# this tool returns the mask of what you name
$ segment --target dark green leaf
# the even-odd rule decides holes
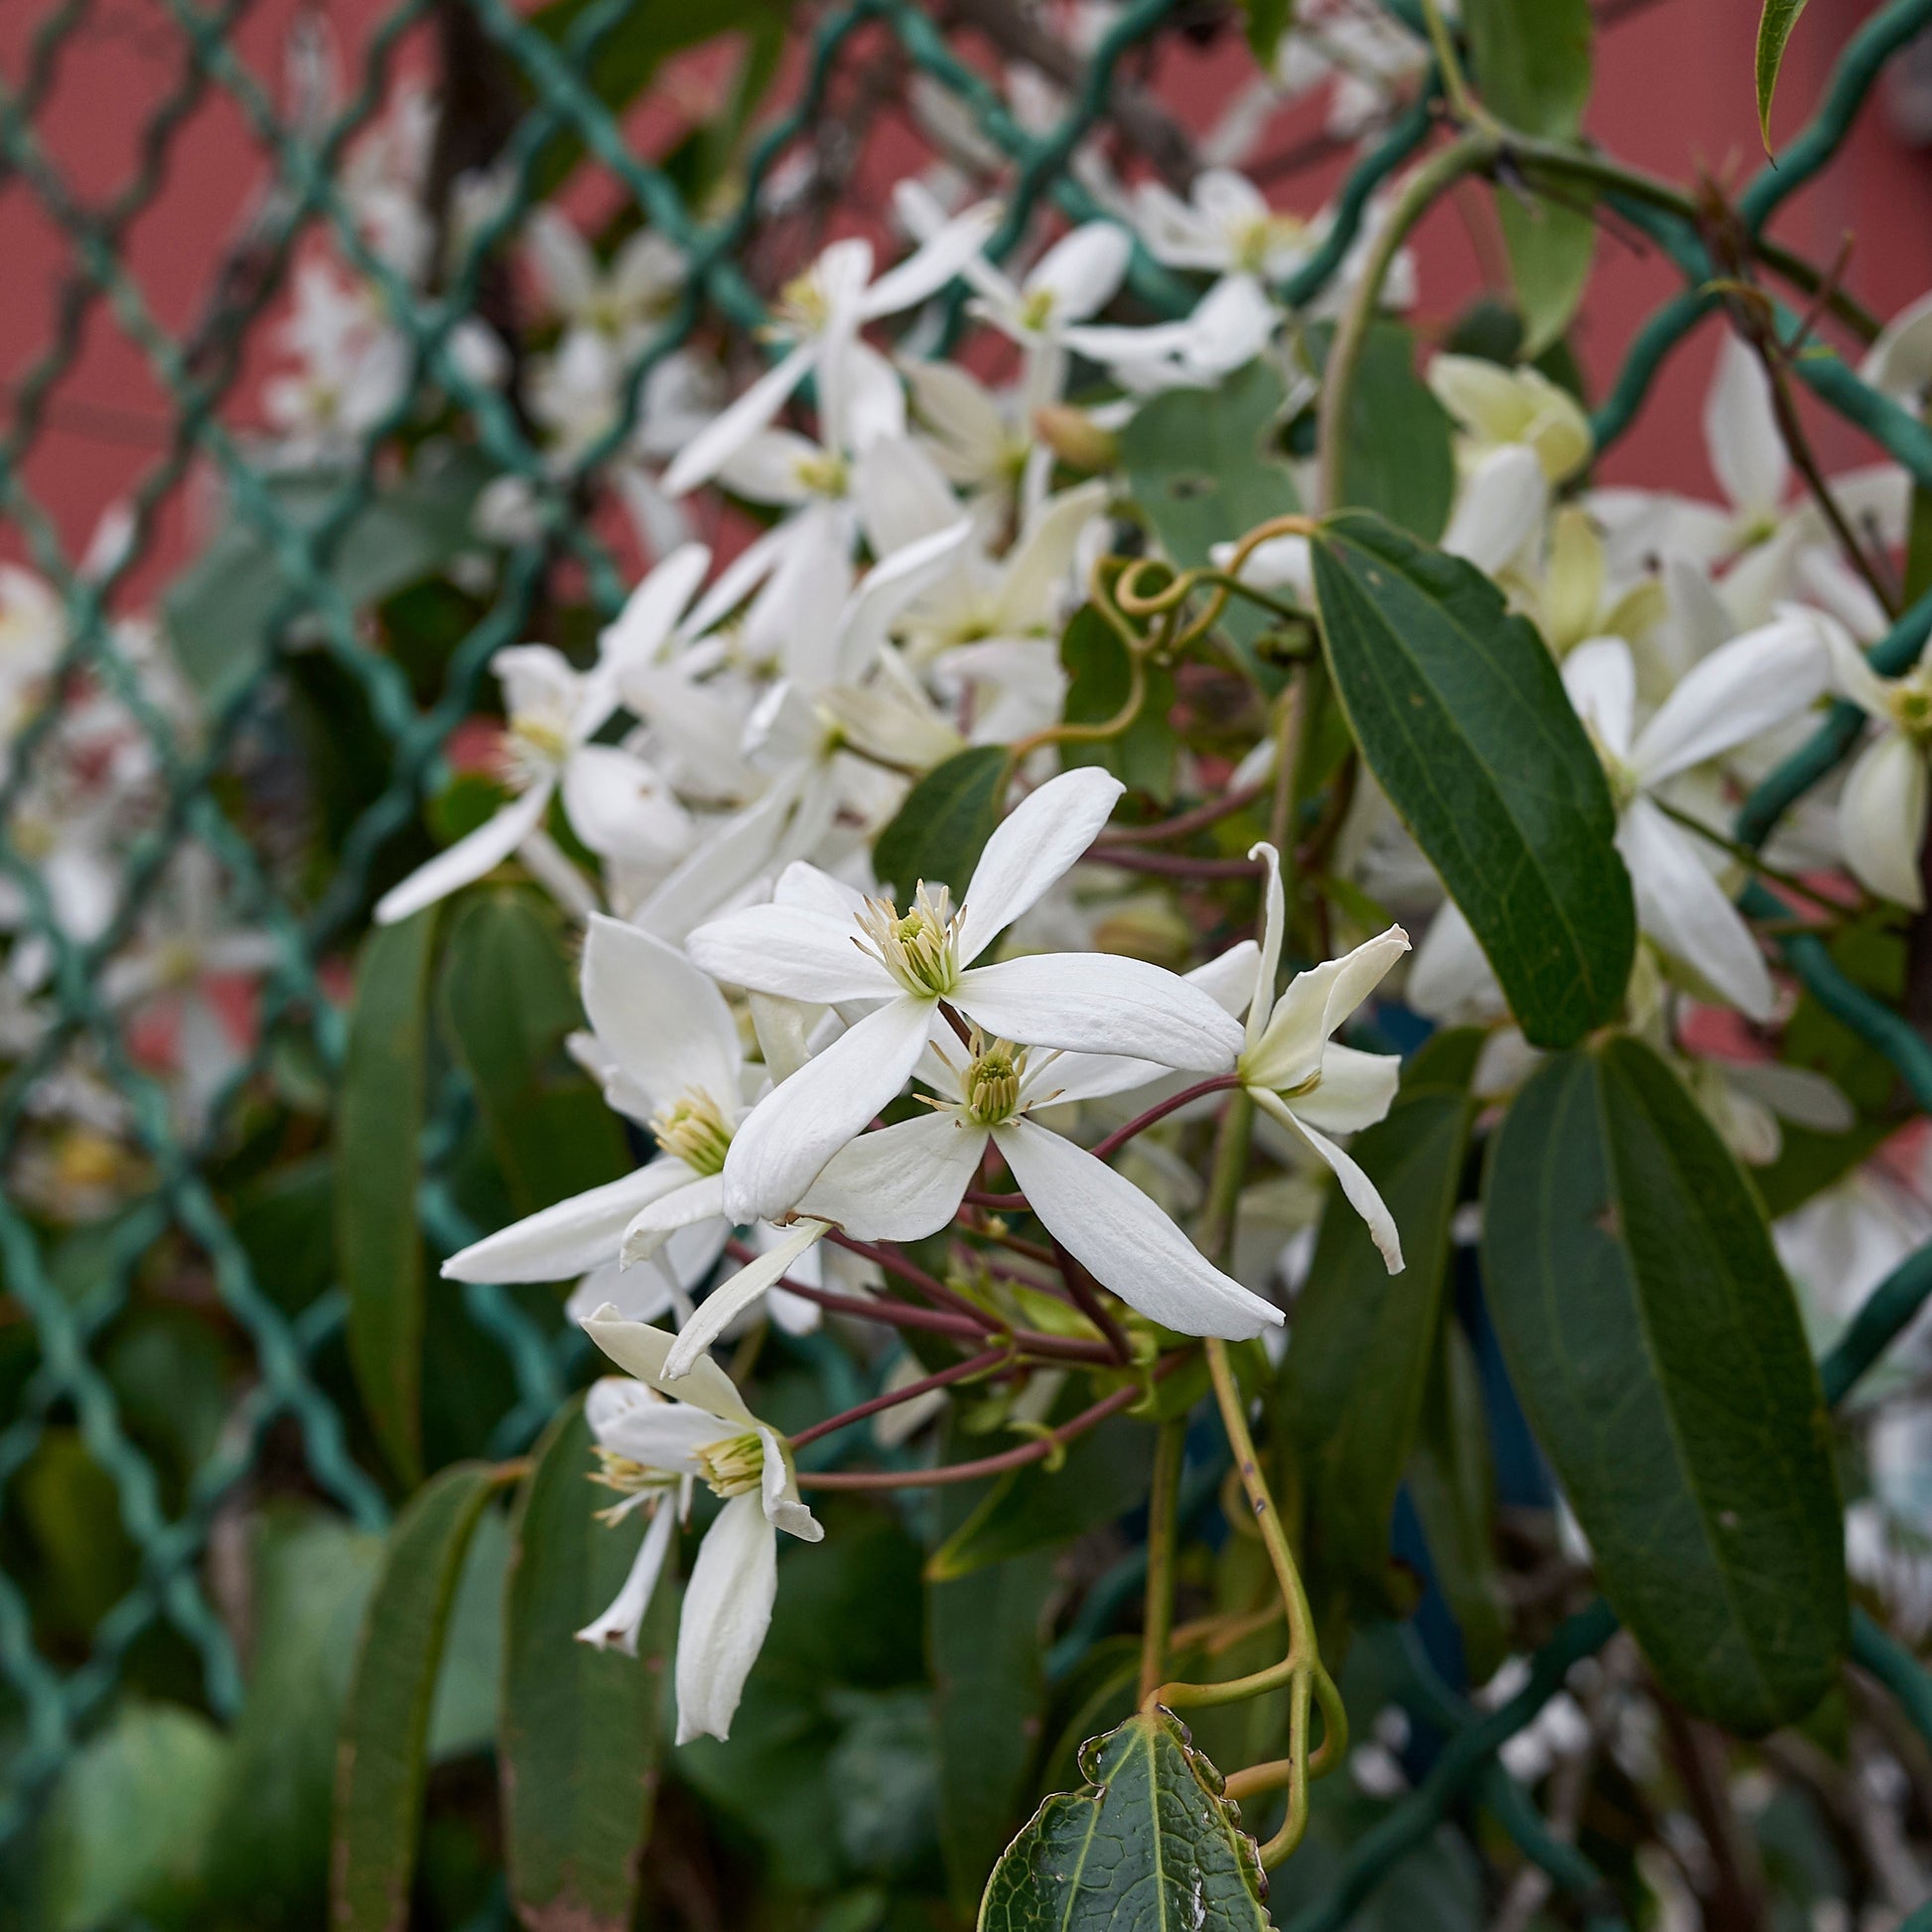
[[[357,973],[336,1129],[336,1241],[340,1275],[348,1299],[347,1337],[350,1357],[373,1430],[396,1473],[411,1484],[419,1480],[423,1318],[422,1245],[416,1212],[420,1139],[424,1115],[427,988],[438,912],[433,906],[400,923],[374,928],[364,942]]]
[[[1591,18],[1587,0],[1469,0],[1462,14],[1477,85],[1487,106],[1508,126],[1541,137],[1563,139],[1577,135],[1589,94],[1591,75]]]
[[[1081,1772],[1090,1782],[1080,1792],[1050,1796],[1003,1856],[988,1884],[979,1917],[980,1932],[1173,1932],[1174,1928],[1213,1927],[1215,1932],[1269,1932],[1265,1887],[1255,1844],[1240,1829],[1238,1808],[1221,1797],[1221,1777],[1188,1743],[1184,1729],[1169,1713],[1140,1713],[1081,1751]]]
[[[558,1415],[535,1451],[514,1519],[506,1587],[499,1764],[507,1860],[513,1903],[527,1924],[593,1932],[620,1932],[631,1922],[659,1756],[658,1693],[663,1659],[646,1640],[636,1658],[577,1643],[573,1634],[607,1609],[623,1581],[644,1530],[640,1511],[616,1527],[598,1519],[604,1496],[591,1481],[593,1439],[579,1399]]]
[[[1070,741],[1060,748],[1064,766],[1093,764],[1108,770],[1128,786],[1164,803],[1171,801],[1178,743],[1171,719],[1176,695],[1173,671],[1150,664],[1142,706],[1133,723],[1115,737],[1101,741]],[[1073,617],[1061,638],[1060,659],[1069,679],[1062,715],[1067,722],[1087,725],[1102,724],[1118,716],[1131,691],[1131,661],[1123,640],[1093,606],[1084,606]]]
[[[925,1567],[928,1579],[947,1581],[965,1577],[984,1566],[1066,1541],[1116,1517],[1145,1498],[1152,1464],[1153,1432],[1143,1424],[1115,1418],[1068,1445],[1063,1464],[1051,1470],[1036,1462],[997,1477],[958,1528],[935,1551]]]
[[[630,1168],[620,1122],[562,1049],[565,1036],[583,1018],[560,920],[535,895],[510,887],[480,892],[467,903],[452,930],[440,987],[440,1013],[450,1045],[471,1078],[492,1150],[517,1213],[529,1213],[621,1176]]]
[[[1595,248],[1595,225],[1588,213],[1542,197],[1526,203],[1521,194],[1505,187],[1497,192],[1497,207],[1524,329],[1522,358],[1532,362],[1567,333],[1587,285]]]
[[[409,1921],[409,1900],[419,1830],[429,1725],[445,1631],[469,1540],[500,1478],[487,1464],[460,1462],[437,1473],[404,1510],[390,1534],[383,1570],[365,1613],[361,1644],[344,1723],[337,1774],[335,1844],[331,1872],[332,1924],[342,1932],[403,1932]]]
[[[1802,1717],[1834,1681],[1847,1639],[1846,1578],[1829,1421],[1795,1302],[1746,1179],[1703,1113],[1658,1056],[1632,1037],[1612,1036],[1598,1047],[1549,1060],[1515,1102],[1494,1145],[1485,1186],[1483,1260],[1489,1302],[1515,1387],[1590,1543],[1605,1594],[1643,1646],[1665,1688],[1689,1708],[1747,1734]]]
[[[1008,773],[1008,756],[1004,746],[982,746],[964,751],[943,761],[915,784],[877,841],[874,854],[875,873],[895,888],[901,902],[909,898],[921,880],[961,893],[998,821]]]
[[[1328,522],[1313,543],[1314,577],[1330,666],[1358,743],[1383,789],[1445,882],[1485,952],[1526,1035],[1539,1046],[1566,1046],[1619,1012],[1636,941],[1629,879],[1613,844],[1615,814],[1601,765],[1564,691],[1555,662],[1532,624],[1507,611],[1501,593],[1472,566],[1424,547],[1370,516],[1349,512]]]
[[[1397,1493],[1416,1436],[1440,1321],[1449,1236],[1475,1107],[1467,1086],[1483,1036],[1468,1029],[1436,1037],[1416,1058],[1389,1116],[1357,1136],[1350,1151],[1386,1200],[1401,1234],[1406,1268],[1391,1276],[1359,1216],[1331,1192],[1308,1280],[1295,1309],[1295,1340],[1284,1361],[1277,1397],[1281,1422],[1299,1443],[1317,1558],[1332,1581],[1355,1586],[1388,1603],[1389,1525]]]
[[[1448,521],[1455,486],[1450,419],[1416,371],[1414,334],[1400,323],[1378,319],[1367,332],[1358,363],[1338,481],[1339,507],[1371,510],[1426,542],[1436,541]]]
[[[1775,89],[1788,41],[1807,0],[1763,0],[1756,40],[1754,59],[1755,91],[1761,138],[1767,154],[1771,152],[1770,115]]]

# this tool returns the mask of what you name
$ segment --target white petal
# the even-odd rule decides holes
[[[1446,900],[1437,912],[1411,966],[1405,990],[1406,1003],[1422,1016],[1446,1024],[1471,1013],[1500,1013],[1504,1006],[1491,968],[1464,916],[1452,901]]]
[[[1346,1152],[1302,1120],[1276,1093],[1254,1090],[1255,1102],[1304,1143],[1334,1172],[1347,1203],[1360,1215],[1390,1274],[1401,1272],[1405,1265],[1399,1232],[1391,1214],[1371,1179]]]
[[[1286,1091],[1301,1085],[1318,1072],[1328,1041],[1411,946],[1405,929],[1393,925],[1344,955],[1298,974],[1277,1004],[1258,1047],[1243,1055],[1243,1074],[1252,1083]]]
[[[685,1228],[724,1218],[724,1196],[722,1174],[699,1176],[684,1186],[644,1206],[623,1228],[619,1259],[626,1269],[651,1259],[673,1235]]]
[[[988,841],[965,893],[958,955],[964,965],[976,959],[1008,925],[1029,909],[1085,854],[1126,789],[1122,782],[1100,768],[1090,766],[1063,773],[1035,789],[1001,822]]]
[[[975,535],[972,519],[960,516],[940,530],[914,540],[874,566],[850,597],[837,621],[838,651],[831,675],[838,681],[855,681],[869,665],[897,617],[917,597],[951,568]]]
[[[665,1503],[658,1504],[618,1596],[602,1616],[575,1633],[578,1639],[602,1650],[615,1648],[626,1655],[635,1656],[638,1634],[667,1556],[676,1523],[676,1510]]]
[[[660,774],[644,759],[614,745],[590,744],[578,747],[570,756],[562,776],[562,799],[573,830],[587,848],[603,857],[634,865],[667,868],[687,853],[696,834],[693,820]]]
[[[1080,536],[1104,506],[1110,491],[1105,481],[1097,481],[1051,497],[1030,521],[1006,559],[999,603],[1000,623],[1022,630],[1035,624],[1051,613],[1056,595],[1067,576]]]
[[[615,621],[604,630],[600,642],[600,670],[618,678],[627,668],[653,661],[708,571],[712,554],[707,546],[696,542],[684,544],[663,559],[632,592]]]
[[[1844,630],[1836,626],[1827,630],[1827,643],[1830,652],[1834,684],[1841,695],[1872,717],[1883,721],[1889,718],[1889,683],[1874,671],[1864,653]]]
[[[521,841],[542,822],[553,787],[544,782],[508,802],[488,820],[433,858],[383,896],[377,902],[372,917],[380,924],[396,923],[483,877],[509,858]]]
[[[1263,931],[1256,966],[1256,974],[1246,1014],[1245,1041],[1248,1051],[1257,1048],[1273,1015],[1285,924],[1285,900],[1280,873],[1279,856],[1272,844],[1264,841],[1249,848],[1249,860],[1260,858],[1265,867]]]
[[[1627,642],[1617,637],[1595,637],[1580,644],[1563,660],[1562,675],[1565,688],[1578,714],[1592,731],[1608,756],[1621,760],[1629,756],[1633,728],[1635,697],[1635,665]]]
[[[760,1101],[735,1135],[725,1167],[726,1210],[736,1222],[778,1217],[793,1207],[834,1154],[857,1136],[903,1087],[927,1039],[937,1005],[905,994],[877,1009]]]
[[[1533,450],[1510,443],[1488,452],[1469,474],[1440,546],[1493,576],[1516,561],[1541,529],[1549,501],[1549,481]]]
[[[691,1373],[712,1343],[747,1310],[761,1298],[803,1252],[817,1242],[826,1231],[826,1223],[807,1219],[710,1293],[681,1329],[663,1364],[663,1378],[672,1383]]]
[[[818,359],[822,345],[815,339],[800,344],[743,393],[684,447],[664,475],[662,486],[667,494],[677,497],[711,479],[759,430],[771,421]]]
[[[866,535],[875,556],[884,557],[956,522],[960,513],[958,500],[925,446],[903,437],[879,439],[867,447],[853,467],[852,491]]]
[[[444,1261],[441,1272],[446,1279],[498,1284],[570,1280],[617,1257],[625,1226],[641,1206],[689,1183],[693,1173],[682,1161],[660,1158],[628,1175],[557,1203],[478,1241]]]
[[[962,973],[950,999],[989,1034],[1031,1045],[1123,1054],[1173,1068],[1210,1073],[1228,1070],[1241,1049],[1242,1030],[1209,995],[1164,969],[1141,960],[1105,953],[1065,953],[1027,956]]]
[[[1282,1312],[1217,1270],[1149,1196],[1081,1148],[1022,1118],[995,1129],[994,1138],[1039,1220],[1103,1285],[1148,1317],[1179,1333],[1248,1339],[1284,1321]]]
[[[1827,687],[1831,663],[1822,622],[1809,614],[1793,613],[1719,647],[1689,671],[1635,740],[1630,760],[1644,783],[1653,784],[1759,736],[1814,703]]]
[[[1814,1070],[1773,1061],[1726,1064],[1724,1072],[1732,1086],[1755,1097],[1783,1119],[1818,1133],[1844,1134],[1857,1125],[1857,1112],[1848,1097],[1829,1077]]]
[[[1092,221],[1075,228],[1050,247],[1025,279],[1024,293],[1051,292],[1053,321],[1061,323],[1083,320],[1108,303],[1119,288],[1133,253],[1130,233],[1111,221]]]
[[[1867,889],[1915,911],[1924,908],[1920,856],[1926,833],[1928,797],[1926,757],[1901,731],[1885,731],[1863,751],[1847,777],[1839,808],[1840,835],[1849,868]]]
[[[775,1528],[781,1528],[804,1541],[815,1543],[823,1540],[824,1530],[800,1499],[795,1477],[774,1433],[761,1424],[758,1432],[765,1452],[761,1470],[760,1499],[766,1520]]]
[[[742,1050],[730,1007],[714,982],[680,951],[647,932],[597,913],[589,921],[583,968],[584,1005],[598,1039],[656,1108],[692,1091],[707,1095],[730,1120],[738,1107]]]
[[[1724,892],[1687,833],[1644,796],[1637,797],[1623,815],[1615,842],[1629,869],[1640,927],[1752,1020],[1769,1020],[1774,992],[1768,971],[1747,923]]]
[[[659,1328],[622,1318],[614,1308],[604,1307],[583,1321],[584,1330],[608,1357],[642,1382],[681,1403],[699,1408],[728,1422],[753,1428],[756,1420],[728,1375],[712,1360],[699,1361],[679,1382],[675,1390],[667,1387],[662,1368],[677,1337]]]
[[[974,1177],[988,1135],[948,1108],[860,1136],[834,1155],[800,1202],[801,1211],[833,1221],[847,1233],[863,1240],[916,1240],[936,1232],[951,1220]]]
[[[1887,322],[1860,367],[1863,379],[1907,406],[1917,409],[1932,381],[1932,294],[1923,295]]]
[[[1330,1041],[1323,1052],[1319,1084],[1293,1099],[1292,1108],[1305,1123],[1330,1133],[1352,1133],[1384,1119],[1400,1085],[1401,1063],[1399,1055],[1367,1052]]]
[[[719,980],[753,990],[826,1005],[892,996],[900,989],[876,957],[860,947],[858,926],[813,909],[788,905],[769,904],[749,907],[697,928],[686,943],[691,959]]]
[[[608,1262],[586,1274],[576,1283],[565,1303],[565,1318],[577,1326],[606,1304],[617,1308],[623,1318],[653,1323],[677,1307],[680,1292],[668,1270],[654,1260],[626,1270],[617,1262]]]
[[[1736,335],[1726,332],[1705,407],[1704,424],[1712,467],[1732,506],[1749,516],[1774,512],[1784,494],[1790,462],[1775,417],[1770,381],[1757,355]]]
[[[861,301],[863,318],[873,320],[912,307],[945,287],[979,253],[999,222],[1000,211],[996,204],[981,203],[967,208],[930,234],[912,254],[871,284]]]
[[[679,1745],[703,1734],[726,1739],[747,1679],[768,1630],[776,1588],[776,1534],[765,1517],[759,1494],[746,1493],[729,1499],[704,1538],[683,1599],[675,1667]]]

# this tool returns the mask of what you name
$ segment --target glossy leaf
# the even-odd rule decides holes
[[[1264,1883],[1255,1843],[1240,1830],[1238,1808],[1220,1796],[1222,1780],[1211,1764],[1187,1744],[1185,1731],[1171,1713],[1136,1714],[1117,1729],[1083,1747],[1080,1760],[1085,1789],[1048,1797],[996,1865],[981,1904],[978,1932],[1175,1932],[1175,1928],[1214,1928],[1214,1932],[1269,1932]]]
[[[1496,205],[1524,329],[1521,358],[1532,362],[1566,335],[1587,286],[1594,257],[1596,229],[1589,213],[1545,198],[1525,201],[1521,193],[1506,187],[1497,192]]]
[[[1807,0],[1763,0],[1754,51],[1754,74],[1756,101],[1761,138],[1767,154],[1771,151],[1770,115],[1777,82],[1789,39]]]
[[[1447,523],[1456,487],[1450,418],[1416,370],[1414,333],[1396,321],[1377,320],[1368,331],[1358,362],[1338,480],[1338,507],[1370,510],[1428,543],[1438,539]]]
[[[335,1225],[339,1271],[348,1300],[347,1336],[350,1359],[374,1432],[396,1473],[411,1485],[420,1478],[424,1258],[415,1205],[427,1079],[425,1064],[427,993],[438,912],[433,906],[400,923],[371,929],[358,965],[335,1134]]]
[[[1507,611],[1500,591],[1470,565],[1429,549],[1372,516],[1349,512],[1326,522],[1312,544],[1314,577],[1329,665],[1363,755],[1388,797],[1445,882],[1482,946],[1527,1037],[1540,1046],[1566,1046],[1619,1012],[1636,941],[1630,882],[1613,844],[1615,814],[1601,765],[1562,687],[1556,664],[1532,624]]]
[[[1545,138],[1568,138],[1577,135],[1589,94],[1591,74],[1591,17],[1587,0],[1468,0],[1462,15],[1477,85],[1485,103],[1507,126]]]
[[[479,893],[465,905],[453,927],[440,987],[441,1018],[451,1045],[470,1076],[492,1150],[517,1213],[533,1212],[567,1196],[620,1177],[630,1169],[620,1122],[562,1049],[566,1034],[584,1023],[563,927],[549,906],[529,892],[503,887]]]
[[[1797,1308],[1752,1192],[1729,1153],[1681,1083],[1645,1044],[1614,1035],[1597,1047],[1550,1059],[1513,1104],[1493,1149],[1485,1185],[1483,1263],[1488,1301],[1516,1391],[1591,1545],[1604,1593],[1644,1648],[1662,1683],[1686,1707],[1750,1734],[1803,1716],[1834,1682],[1847,1638],[1846,1578],[1829,1421]]]
[[[1420,1421],[1441,1314],[1450,1231],[1475,1108],[1467,1087],[1483,1035],[1465,1030],[1437,1036],[1415,1057],[1388,1118],[1357,1135],[1350,1151],[1384,1196],[1401,1234],[1407,1267],[1391,1276],[1359,1216],[1331,1192],[1306,1285],[1296,1304],[1294,1343],[1285,1359],[1276,1397],[1281,1425],[1298,1441],[1318,1561],[1332,1581],[1351,1583],[1386,1600],[1390,1518]]]
[[[920,881],[950,886],[955,896],[962,892],[999,818],[1008,772],[1008,754],[1003,746],[973,747],[943,761],[915,784],[877,841],[873,858],[876,876],[894,886],[901,902],[909,898]]]
[[[511,1898],[527,1925],[583,1932],[618,1932],[631,1922],[660,1754],[659,1691],[664,1659],[647,1640],[635,1658],[578,1643],[573,1634],[605,1610],[619,1590],[643,1533],[641,1512],[615,1526],[598,1519],[606,1495],[591,1482],[593,1440],[579,1400],[558,1415],[535,1451],[514,1518],[505,1597],[498,1766]],[[660,1618],[670,1593],[661,1587],[655,1607]]]
[[[461,1462],[439,1472],[401,1514],[391,1533],[383,1568],[364,1617],[361,1644],[343,1726],[337,1768],[334,1857],[331,1862],[332,1925],[340,1932],[403,1932],[409,1921],[409,1901],[419,1834],[430,1721],[446,1626],[471,1536],[499,1479],[492,1467]]]

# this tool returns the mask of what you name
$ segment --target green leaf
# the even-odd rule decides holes
[[[1490,1307],[1516,1390],[1591,1545],[1604,1593],[1643,1647],[1665,1688],[1687,1707],[1740,1732],[1759,1733],[1804,1715],[1834,1682],[1847,1640],[1847,1590],[1830,1423],[1796,1304],[1747,1181],[1712,1126],[1672,1072],[1639,1040],[1613,1035],[1596,1048],[1550,1059],[1515,1102],[1493,1147],[1484,1195],[1483,1267]]]
[[[1246,35],[1250,49],[1258,65],[1265,69],[1272,69],[1280,41],[1294,24],[1295,0],[1244,0]]]
[[[1048,1598],[1054,1587],[1057,1551],[1040,1549],[951,1581],[931,1581],[925,1587],[926,1638],[932,1680],[938,1767],[940,1836],[952,1892],[963,1917],[1012,1832],[1026,1792],[1027,1774],[1037,1750],[1045,1699],[1042,1632]],[[942,1531],[964,1516],[969,1501],[954,1489],[941,1491],[939,1505]]]
[[[479,892],[464,906],[451,933],[439,990],[440,1016],[452,1049],[470,1077],[496,1161],[517,1214],[530,1214],[571,1195],[620,1177],[630,1169],[620,1121],[563,1050],[564,1037],[584,1022],[560,920],[536,895],[512,887]]]
[[[1596,228],[1588,213],[1542,197],[1526,203],[1521,195],[1505,187],[1497,192],[1496,205],[1524,329],[1521,359],[1532,362],[1566,335],[1587,288],[1594,257]]]
[[[1469,0],[1462,13],[1476,81],[1485,104],[1509,127],[1544,138],[1567,139],[1577,135],[1589,94],[1591,75],[1591,21],[1588,0]]]
[[[1410,330],[1395,321],[1379,320],[1372,324],[1361,348],[1338,481],[1338,507],[1372,510],[1425,542],[1435,542],[1446,526],[1454,495],[1455,479],[1450,418],[1415,369],[1415,338]]]
[[[341,1932],[403,1932],[409,1921],[409,1900],[419,1833],[430,1720],[446,1627],[471,1536],[501,1478],[490,1465],[458,1463],[441,1471],[413,1498],[390,1532],[381,1575],[368,1605],[338,1755],[335,1844],[331,1874],[332,1924]]]
[[[986,1889],[977,1926],[985,1932],[1171,1932],[1179,1927],[1213,1927],[1215,1932],[1268,1932],[1271,1922],[1263,1902],[1266,1888],[1255,1844],[1239,1829],[1239,1808],[1221,1797],[1222,1779],[1210,1762],[1189,1747],[1183,1727],[1170,1713],[1139,1713],[1113,1731],[1082,1748],[1080,1764],[1088,1783],[1080,1792],[1050,1796],[999,1861]]]
[[[275,544],[247,514],[237,511],[225,517],[209,548],[170,589],[163,602],[164,622],[180,664],[210,711],[220,709],[266,665],[279,621],[322,615],[322,605],[285,566]],[[441,569],[476,542],[472,517],[478,496],[494,473],[479,453],[442,445],[419,460],[413,475],[381,490],[346,522],[323,573],[351,611],[362,611]],[[302,475],[270,480],[265,485],[278,517],[299,533],[318,528],[355,481],[346,473]]]
[[[1419,1431],[1406,1475],[1440,1588],[1456,1623],[1461,1638],[1466,1676],[1471,1683],[1485,1683],[1504,1662],[1509,1648],[1508,1605],[1494,1549],[1495,1487],[1487,1419],[1474,1352],[1459,1323],[1446,1311],[1428,1384]]]
[[[561,1411],[539,1445],[517,1506],[507,1573],[499,1751],[500,1789],[511,1896],[526,1924],[588,1932],[620,1932],[630,1924],[655,1785],[660,1742],[658,1711],[662,1658],[647,1640],[636,1659],[576,1642],[573,1634],[608,1608],[624,1579],[643,1532],[641,1511],[617,1526],[598,1520],[603,1496],[592,1482],[593,1441],[580,1398]],[[670,1592],[658,1590],[660,1614]]]
[[[1206,565],[1212,544],[1234,538],[1268,517],[1299,510],[1301,504],[1288,464],[1263,451],[1286,397],[1282,379],[1266,361],[1255,361],[1227,378],[1216,390],[1173,390],[1143,405],[1121,431],[1120,455],[1134,500],[1145,510],[1168,556],[1182,570]]]
[[[396,1473],[410,1486],[420,1480],[423,1305],[422,1244],[416,1211],[420,1142],[426,1101],[426,1007],[438,908],[430,907],[406,920],[369,931],[358,964],[335,1133],[335,1225],[339,1270],[348,1300],[347,1338],[351,1364],[376,1437]]]
[[[1179,743],[1171,721],[1176,695],[1173,670],[1149,664],[1142,706],[1132,724],[1114,738],[1098,741],[1069,741],[1059,748],[1063,766],[1098,765],[1112,773],[1131,789],[1144,792],[1163,804],[1171,801]],[[1066,722],[1087,725],[1103,724],[1119,715],[1131,692],[1131,661],[1124,641],[1090,604],[1074,614],[1062,636],[1058,654],[1069,679],[1062,715]]]
[[[1116,1417],[1068,1445],[1063,1462],[1050,1470],[1042,1463],[1029,1464],[998,1477],[927,1562],[925,1575],[936,1582],[960,1579],[985,1566],[1067,1541],[1113,1519],[1145,1498],[1152,1465],[1153,1431],[1141,1424]]]
[[[1772,151],[1770,116],[1775,89],[1788,41],[1807,0],[1764,0],[1757,33],[1754,58],[1754,75],[1757,109],[1762,141],[1767,155]]]
[[[1318,1560],[1331,1581],[1356,1586],[1390,1608],[1388,1526],[1419,1423],[1441,1316],[1449,1238],[1475,1106],[1467,1087],[1483,1037],[1472,1029],[1436,1036],[1418,1055],[1388,1116],[1356,1137],[1350,1151],[1386,1200],[1402,1238],[1406,1268],[1391,1276],[1360,1217],[1331,1191],[1306,1286],[1295,1307],[1295,1342],[1285,1359],[1276,1397],[1281,1425],[1298,1441]]]
[[[997,822],[1008,778],[1008,756],[1005,746],[981,746],[954,755],[918,780],[876,842],[873,860],[877,876],[894,887],[901,902],[909,899],[920,881],[949,886],[956,897],[963,891]]]
[[[1629,879],[1613,843],[1615,816],[1603,769],[1562,686],[1557,666],[1533,625],[1507,611],[1501,593],[1474,567],[1427,548],[1372,517],[1350,512],[1327,522],[1313,542],[1314,577],[1329,664],[1358,743],[1375,776],[1465,915],[1529,1040],[1542,1046],[1565,1047],[1619,1012],[1636,943]]]

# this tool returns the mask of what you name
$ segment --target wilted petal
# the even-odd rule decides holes
[[[776,1587],[776,1537],[757,1493],[730,1497],[704,1538],[686,1589],[681,1614],[675,1668],[679,1745],[703,1734],[726,1739],[748,1677],[769,1627]]]
[[[774,1433],[760,1424],[758,1432],[764,1449],[760,1486],[762,1507],[768,1523],[806,1542],[815,1543],[823,1540],[824,1530],[801,1500],[794,1474]]]
[[[987,843],[964,894],[959,945],[959,961],[969,966],[1005,928],[1033,906],[1081,858],[1102,829],[1126,786],[1100,767],[1087,766],[1060,774],[1033,792],[997,827]]]

